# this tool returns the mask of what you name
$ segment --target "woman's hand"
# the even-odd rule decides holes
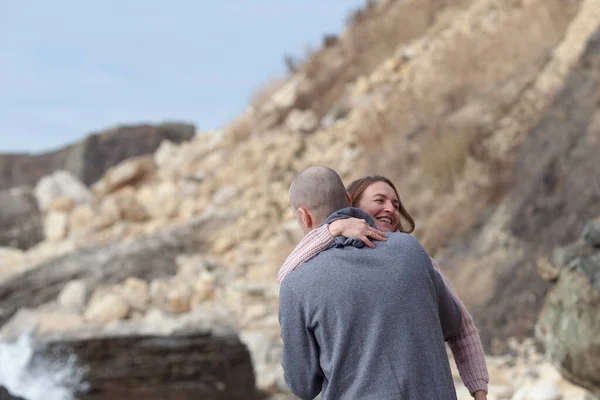
[[[473,394],[474,396],[474,400],[487,400],[487,393],[484,391],[478,391]]]
[[[350,238],[354,238],[362,240],[368,247],[375,248],[376,246],[368,239],[370,238],[374,240],[386,241],[387,237],[384,232],[370,226],[368,224],[365,220],[357,218],[346,218],[337,220],[329,224],[329,230],[333,237],[341,235]]]

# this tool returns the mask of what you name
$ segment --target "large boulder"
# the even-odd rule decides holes
[[[44,236],[42,219],[37,204],[35,197],[31,189],[26,187],[21,187],[0,191],[0,247],[4,246],[17,248],[25,250],[42,241]]]
[[[0,386],[0,400],[26,400],[19,397],[13,396],[6,390],[6,388]]]
[[[102,195],[114,192],[128,185],[134,185],[142,181],[149,174],[155,169],[153,156],[141,156],[128,159],[109,169],[105,174],[102,179],[95,184],[93,188],[98,195]]]
[[[61,200],[66,201],[67,198],[71,199],[75,204],[81,204],[89,202],[92,198],[91,191],[75,176],[69,171],[56,171],[51,174],[44,177],[38,182],[35,188],[35,195],[40,209],[44,212],[55,202],[55,208],[62,208],[57,205],[57,200]]]
[[[552,261],[541,263],[544,277],[554,284],[547,296],[536,327],[536,335],[544,343],[547,355],[564,377],[600,397],[600,248],[594,247],[597,243],[589,241],[590,236],[586,234],[577,242],[565,248],[556,249]]]
[[[152,311],[142,319],[135,321],[124,321],[102,327],[94,326],[79,327],[65,332],[37,335],[33,338],[22,336],[12,344],[3,344],[6,351],[21,350],[25,356],[24,361],[15,366],[11,379],[1,383],[14,395],[33,400],[75,398],[82,400],[119,399],[129,398],[151,400],[175,399],[180,400],[227,400],[232,399],[249,400],[258,399],[250,354],[233,329],[219,320],[219,316],[199,311],[179,316],[168,315],[159,311]],[[17,399],[5,395],[5,399]]]

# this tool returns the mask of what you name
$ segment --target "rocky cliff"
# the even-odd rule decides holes
[[[84,400],[128,398],[132,396],[150,400],[174,399],[189,400],[201,398],[208,400],[254,400],[259,398],[249,352],[231,328],[215,319],[215,316],[200,312],[190,313],[184,316],[171,317],[159,312],[155,312],[140,320],[123,322],[102,328],[89,326],[84,329],[75,329],[57,334],[39,335],[35,340],[27,337],[20,339],[14,346],[23,346],[31,352],[26,364],[14,366],[13,378],[7,386],[15,394],[27,399],[79,399]],[[2,399],[19,399],[7,394],[0,394]]]
[[[455,265],[456,273],[466,280],[476,275],[485,276],[487,293],[473,302],[474,314],[483,332],[495,332],[486,338],[526,335],[531,334],[538,313],[548,289],[548,284],[536,278],[536,260],[557,246],[567,244],[577,238],[587,220],[600,214],[600,177],[595,171],[600,171],[600,159],[597,154],[600,143],[599,105],[600,97],[600,29],[591,37],[581,57],[566,76],[563,87],[541,115],[539,122],[528,132],[523,141],[514,151],[514,160],[506,167],[510,169],[508,188],[491,215],[481,221],[482,227],[474,230],[461,239],[446,253]]]
[[[0,203],[2,206],[0,213],[0,246],[4,246],[22,249],[27,249],[38,243],[44,239],[43,226],[43,222],[39,212],[37,201],[34,195],[33,190],[27,187],[20,187],[0,191]]]
[[[307,165],[326,164],[339,171],[346,183],[366,174],[381,173],[396,182],[402,199],[417,222],[416,235],[440,264],[473,314],[488,352],[503,352],[505,358],[490,358],[496,399],[526,399],[539,392],[583,400],[543,360],[530,341],[523,353],[515,342],[531,336],[549,284],[536,276],[535,261],[554,246],[574,241],[586,220],[600,213],[598,172],[598,96],[600,4],[597,0],[537,0],[391,1],[373,2],[353,15],[346,30],[296,66],[286,81],[255,98],[244,114],[221,131],[201,133],[180,144],[164,141],[151,157],[131,158],[111,168],[93,186],[90,200],[79,203],[49,196],[44,231],[59,232],[26,252],[13,252],[3,265],[0,288],[3,321],[11,327],[22,308],[34,308],[40,319],[36,333],[144,318],[156,309],[182,316],[199,309],[217,313],[231,322],[250,351],[258,387],[272,395],[286,393],[279,366],[281,346],[278,335],[276,271],[299,239],[299,232],[288,206],[287,190],[295,174]],[[214,229],[199,228],[190,243],[185,235],[171,234],[202,218],[214,218]],[[57,326],[50,323],[56,303],[65,322]],[[535,386],[546,378],[552,386],[549,390]]]
[[[586,388],[600,398],[600,335],[600,279],[600,219],[588,222],[581,238],[568,246],[557,248],[550,259],[542,259],[538,265],[539,274],[552,284],[552,288],[547,297],[536,327],[536,335],[544,343],[550,360],[568,379]]]
[[[130,126],[122,126],[101,132],[91,134],[82,141],[58,150],[36,155],[24,154],[0,154],[0,190],[18,186],[35,186],[39,179],[55,170],[65,170],[70,172],[88,185],[97,181],[108,168],[130,157],[151,153],[158,147],[162,140],[167,140],[177,143],[191,138],[195,132],[194,126],[176,123],[170,124]]]

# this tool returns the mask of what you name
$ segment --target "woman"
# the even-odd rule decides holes
[[[322,251],[330,247],[335,237],[341,235],[348,237],[360,238],[368,247],[376,247],[368,238],[386,241],[385,232],[391,232],[398,231],[406,233],[413,233],[415,226],[414,221],[401,202],[396,189],[392,182],[385,177],[377,176],[370,176],[355,181],[347,188],[352,200],[352,205],[365,211],[374,218],[377,229],[373,229],[363,220],[352,218],[339,220],[314,230],[307,234],[290,255],[279,271],[278,279],[281,282],[289,272],[304,262],[308,261]],[[441,272],[436,262],[432,259],[432,265],[440,272],[449,291],[461,309],[463,320],[463,325],[460,335],[448,341],[460,374],[464,383],[476,400],[485,400],[489,378],[485,361],[485,356],[478,332],[470,315]],[[404,217],[406,226],[401,222]]]

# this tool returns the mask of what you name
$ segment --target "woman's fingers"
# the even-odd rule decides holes
[[[367,236],[361,236],[361,238],[360,238],[367,246],[371,248],[375,248],[376,246],[369,240]]]
[[[385,233],[371,226],[363,219],[349,218],[335,221],[329,225],[330,231],[334,237],[340,235],[347,237],[357,238],[361,240],[370,247],[375,247],[371,240],[386,241],[387,237]]]
[[[382,241],[386,241],[387,239],[387,235],[385,233],[381,232],[379,232],[375,238],[374,236],[374,239]]]
[[[385,233],[379,230],[371,228],[367,231],[366,236],[370,237],[372,239],[382,241],[386,241],[387,239],[387,235],[385,235]]]

